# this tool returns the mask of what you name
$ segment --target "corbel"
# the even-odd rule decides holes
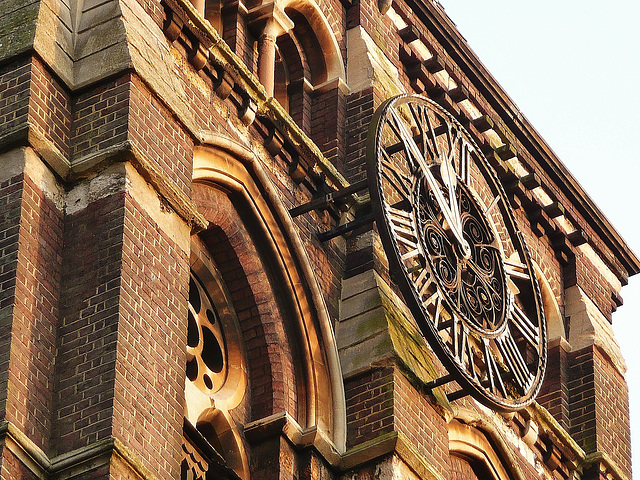
[[[504,161],[506,161],[517,156],[517,152],[515,148],[511,143],[505,143],[497,148],[496,147],[496,152],[500,158]]]
[[[407,44],[419,39],[419,33],[415,25],[410,24],[403,28],[398,31],[398,34],[405,44]]]
[[[426,68],[429,72],[434,74],[441,71],[445,69],[445,60],[440,56],[434,53],[431,57],[423,62]]]
[[[165,16],[163,24],[163,31],[168,40],[172,43],[178,38],[182,30],[184,23],[182,19],[176,14],[176,12],[165,5]]]
[[[520,178],[520,180],[524,187],[528,190],[533,190],[541,185],[541,181],[539,177],[534,171]]]
[[[233,90],[235,82],[230,74],[226,70],[222,65],[216,65],[215,69],[217,77],[217,81],[214,83],[213,88],[217,95],[224,101],[230,95]]]
[[[239,114],[240,119],[244,124],[248,126],[252,124],[255,119],[257,111],[257,104],[248,96],[246,96],[243,101],[243,107]]]
[[[494,128],[494,123],[490,117],[486,115],[483,115],[473,120],[473,124],[479,132],[483,133]]]
[[[545,211],[550,218],[556,218],[561,216],[565,214],[565,208],[559,201],[555,201],[550,204],[546,205],[543,207]]]
[[[265,140],[264,145],[268,152],[274,157],[278,155],[281,151],[284,144],[285,140],[284,136],[273,123],[269,122],[268,129],[268,134]]]
[[[448,93],[454,101],[458,102],[458,103],[468,99],[469,97],[469,92],[467,88],[462,85],[458,85],[454,88],[448,91]]]
[[[576,247],[584,244],[588,242],[588,238],[585,232],[581,229],[578,229],[573,232],[569,234],[568,235],[567,237],[572,244]]]

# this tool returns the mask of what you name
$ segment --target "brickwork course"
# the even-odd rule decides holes
[[[214,0],[0,0],[0,479],[240,479],[244,480],[487,479],[632,479],[627,370],[611,328],[611,314],[622,305],[621,289],[640,269],[640,261],[476,57],[438,2],[430,0],[302,0],[278,2]],[[403,92],[432,99],[456,119],[484,155],[514,214],[514,222],[530,253],[546,321],[546,373],[536,400],[516,411],[503,412],[483,406],[465,387],[448,377],[447,363],[422,333],[382,243],[381,218],[374,219],[367,165],[372,153],[370,127],[382,102]],[[468,180],[479,202],[489,203],[496,193],[482,187],[477,171]],[[502,235],[508,228],[496,221],[493,229]]]

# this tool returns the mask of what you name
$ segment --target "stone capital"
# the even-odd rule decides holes
[[[259,32],[258,36],[266,35],[275,38],[293,29],[294,23],[281,8],[274,2],[269,2],[253,8],[248,11],[248,17],[249,23],[253,29]]]

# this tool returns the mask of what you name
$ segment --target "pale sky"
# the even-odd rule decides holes
[[[439,0],[477,55],[604,213],[636,254],[640,255],[640,78],[640,4],[639,0],[580,1],[562,0],[527,2],[508,0]],[[634,465],[640,465],[640,325],[640,277],[630,278],[629,285],[622,289],[624,304],[613,316],[614,328],[627,362],[631,399],[631,423]]]

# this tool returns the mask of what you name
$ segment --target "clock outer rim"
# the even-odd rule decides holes
[[[503,412],[511,412],[520,410],[534,402],[541,388],[545,375],[547,359],[547,346],[546,323],[539,284],[536,278],[532,259],[527,245],[516,221],[513,209],[495,171],[479,148],[471,135],[450,112],[436,102],[422,95],[410,94],[400,94],[387,99],[376,109],[368,129],[366,152],[367,174],[373,212],[385,253],[387,257],[392,278],[399,288],[422,334],[438,358],[463,389],[481,403],[489,408]],[[527,268],[530,273],[539,333],[539,362],[533,386],[526,394],[517,398],[524,400],[505,403],[497,400],[483,387],[472,382],[457,363],[449,349],[445,346],[425,314],[422,304],[404,271],[400,256],[384,211],[381,180],[379,175],[378,146],[379,133],[384,125],[383,119],[389,108],[395,103],[406,98],[417,98],[421,102],[425,102],[444,115],[461,131],[476,151],[482,166],[483,176],[488,184],[490,179],[505,205],[500,214],[503,223],[510,222],[512,227],[505,225],[510,237],[515,236],[524,254]]]

